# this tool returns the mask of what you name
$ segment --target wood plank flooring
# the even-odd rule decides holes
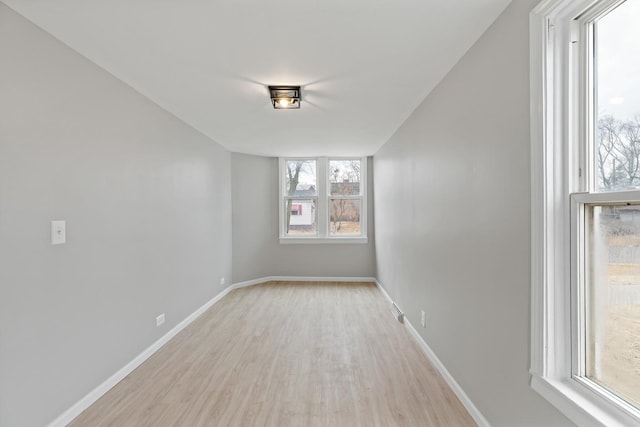
[[[211,426],[385,426],[476,426],[473,420],[400,323],[394,319],[384,298],[372,283],[272,282],[232,291],[72,422],[72,427]]]

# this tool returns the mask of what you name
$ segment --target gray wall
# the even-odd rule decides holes
[[[538,0],[519,0],[512,3],[492,26],[374,157],[377,276],[467,394],[493,426],[564,426],[572,424],[529,387],[530,309],[530,190],[528,13]],[[420,328],[420,310],[426,310],[427,328]]]
[[[126,364],[185,317],[221,291],[220,276],[231,280],[231,154],[57,41],[0,3],[0,425],[10,427],[45,425]],[[60,246],[49,245],[49,220],[66,219],[68,244]],[[155,316],[166,312],[166,324],[156,329]]]
[[[233,153],[232,158],[233,225],[233,277],[235,283],[270,276],[312,276],[335,277],[375,277],[372,184],[372,160],[368,161],[369,188],[368,209],[369,215],[368,232],[369,244],[280,244],[278,238],[278,159]]]

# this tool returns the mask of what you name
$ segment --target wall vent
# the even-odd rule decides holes
[[[391,311],[395,318],[401,323],[403,323],[404,319],[404,315],[395,302],[391,304]]]

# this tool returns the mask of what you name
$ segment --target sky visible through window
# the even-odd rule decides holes
[[[597,191],[618,191],[631,190],[640,188],[640,25],[640,0],[628,0],[600,18],[595,25],[595,76],[594,80],[596,91],[596,134],[594,164]]]
[[[316,167],[315,162],[307,162],[300,171],[299,182],[299,186],[316,185]]]
[[[597,108],[598,116],[613,115],[616,119],[626,121],[640,115],[640,0],[628,0],[607,15],[597,23],[597,91],[598,104]]]

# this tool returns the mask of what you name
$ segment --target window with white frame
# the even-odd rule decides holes
[[[279,211],[280,227],[280,242],[285,243],[333,243],[338,242],[365,243],[367,238],[366,233],[366,158],[336,158],[321,157],[317,158],[280,158],[280,207]]]
[[[531,13],[532,145],[532,386],[579,425],[640,426],[640,25],[640,0],[545,0]]]

